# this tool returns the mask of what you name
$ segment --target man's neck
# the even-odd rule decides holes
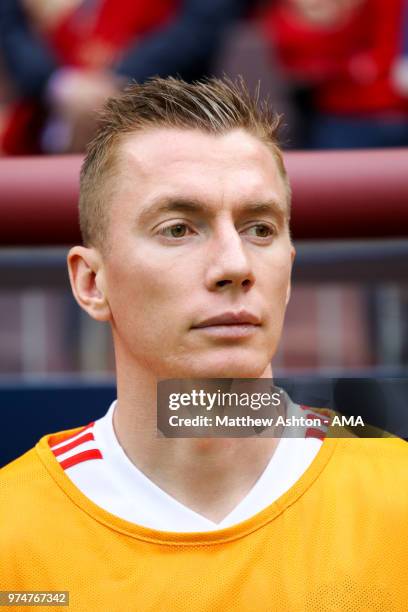
[[[219,522],[235,508],[251,489],[268,464],[276,448],[278,440],[271,438],[168,438],[158,437],[156,419],[156,380],[145,375],[141,376],[129,375],[118,369],[118,400],[114,415],[114,428],[120,444],[131,461],[151,480],[170,495],[189,508],[215,522]]]

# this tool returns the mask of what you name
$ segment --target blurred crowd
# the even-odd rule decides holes
[[[192,80],[224,72],[223,57],[228,39],[242,35],[243,26],[254,28],[270,59],[268,81],[272,100],[283,79],[286,93],[280,112],[289,109],[297,119],[288,146],[295,148],[312,149],[408,146],[408,0],[65,0],[0,0],[0,155],[82,152],[94,129],[95,111],[106,98],[121,90],[132,80],[141,82],[154,75],[176,75]],[[256,78],[264,78],[255,54],[250,68]]]

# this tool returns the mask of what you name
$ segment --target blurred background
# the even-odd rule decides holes
[[[95,109],[133,80],[141,82],[154,75],[179,75],[189,81],[211,75],[243,76],[253,90],[256,86],[285,117],[281,138],[288,156],[315,155],[325,175],[323,151],[375,154],[375,180],[389,192],[396,185],[387,168],[395,168],[392,153],[399,151],[397,176],[405,178],[400,159],[405,159],[408,171],[408,142],[408,0],[0,0],[0,218],[3,226],[0,238],[0,410],[5,418],[5,435],[4,457],[10,458],[34,442],[39,433],[79,425],[104,413],[114,395],[114,363],[109,329],[92,321],[73,303],[64,263],[69,242],[50,233],[41,238],[29,237],[30,223],[23,209],[33,195],[35,176],[29,170],[33,156],[56,157],[81,155],[94,129]],[[340,230],[332,220],[326,232],[314,233],[312,222],[294,232],[298,256],[294,274],[294,287],[280,350],[274,362],[276,375],[311,381],[310,395],[318,400],[319,392],[314,383],[331,377],[406,380],[408,361],[408,233],[406,191],[394,189],[389,215],[403,214],[395,220],[392,231],[384,229],[383,217],[389,204],[387,196],[374,204],[359,197],[354,204],[371,219],[368,224],[349,227],[346,218]],[[328,178],[332,193],[341,194],[344,179],[336,181],[336,160]],[[407,414],[395,417],[394,432],[407,438]],[[26,190],[20,199],[4,187],[12,169],[16,187]],[[298,201],[307,217],[311,200],[303,201],[300,187],[295,191],[294,222]],[[405,389],[391,405],[406,409]],[[39,201],[37,215],[47,225],[47,212]],[[347,211],[353,207],[353,197],[347,194]],[[22,233],[8,231],[17,223]],[[60,206],[58,196],[52,205]]]

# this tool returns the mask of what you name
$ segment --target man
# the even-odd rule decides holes
[[[5,591],[69,591],[71,610],[313,611],[320,610],[405,610],[408,593],[405,577],[407,560],[408,445],[399,439],[322,438],[321,432],[290,440],[269,437],[227,438],[166,438],[157,434],[156,417],[157,382],[164,379],[272,378],[271,361],[277,349],[290,292],[290,275],[294,252],[289,232],[290,190],[276,136],[278,118],[249,94],[242,83],[214,80],[191,85],[176,79],[155,79],[143,85],[134,85],[122,96],[107,102],[97,134],[89,149],[81,174],[80,219],[84,245],[71,248],[68,257],[71,284],[78,303],[95,319],[111,324],[116,358],[118,398],[104,418],[81,429],[44,437],[35,448],[2,470],[0,505],[1,545],[0,586]]]

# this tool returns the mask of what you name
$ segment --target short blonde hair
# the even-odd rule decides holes
[[[103,250],[108,240],[108,227],[109,197],[107,181],[117,176],[116,160],[118,147],[123,137],[141,130],[160,127],[201,130],[206,133],[223,134],[234,129],[244,129],[261,140],[270,147],[286,186],[289,206],[290,198],[290,189],[277,134],[281,123],[281,117],[270,108],[267,100],[259,100],[259,86],[252,96],[242,78],[233,81],[228,78],[211,78],[198,82],[188,83],[178,78],[161,78],[155,77],[142,84],[135,83],[128,86],[122,94],[107,100],[99,116],[99,124],[95,136],[89,144],[81,170],[79,207],[80,225],[84,245],[95,246]]]

